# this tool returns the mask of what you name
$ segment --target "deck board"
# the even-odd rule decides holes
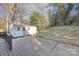
[[[5,40],[0,38],[0,56],[33,56],[34,54],[34,56],[38,54],[33,50],[33,45],[31,41],[33,41],[30,39],[32,38],[28,36],[26,37],[18,38],[12,39],[12,51],[10,51],[7,43]]]

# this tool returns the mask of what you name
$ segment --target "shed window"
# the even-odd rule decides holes
[[[18,27],[17,30],[20,31],[20,27]]]
[[[29,31],[29,26],[28,29]]]
[[[25,31],[25,27],[23,27],[23,31]]]

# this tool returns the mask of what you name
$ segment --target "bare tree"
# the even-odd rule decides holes
[[[17,23],[15,22],[20,23],[20,21],[22,17],[23,13],[23,9],[22,4],[10,3],[6,4],[4,4],[3,9],[5,10],[7,18],[7,27],[6,25],[8,33],[10,29],[10,25],[13,23]]]

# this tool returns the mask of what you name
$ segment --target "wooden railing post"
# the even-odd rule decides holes
[[[8,38],[8,42],[10,50],[12,50],[12,35],[9,35]]]
[[[8,34],[7,34],[5,39],[9,46],[9,49],[12,50],[12,35]]]

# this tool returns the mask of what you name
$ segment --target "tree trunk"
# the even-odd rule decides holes
[[[69,3],[68,5],[68,9],[67,10],[62,18],[62,20],[64,23],[64,25],[67,25],[66,19],[68,21],[67,19],[70,12],[73,8],[74,5]]]

